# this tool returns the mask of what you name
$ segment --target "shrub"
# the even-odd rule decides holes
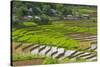
[[[48,16],[43,14],[44,15],[39,16],[35,16],[34,18],[34,22],[38,24],[39,25],[44,25],[51,24],[49,21],[49,20]]]
[[[52,57],[48,57],[44,60],[43,64],[56,64],[60,62],[56,59],[50,58]]]

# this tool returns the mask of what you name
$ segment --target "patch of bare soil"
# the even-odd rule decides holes
[[[13,62],[13,66],[20,66],[33,65],[38,65],[42,64],[44,59],[40,58],[36,58],[38,59],[29,60],[19,61],[13,61],[12,64]]]
[[[80,41],[79,45],[80,43],[80,48],[85,48],[90,47],[92,42],[96,42],[97,41],[96,38],[97,38],[95,33],[93,36],[93,34],[85,33],[69,33],[69,36],[73,38],[71,39],[74,39]],[[91,38],[91,36],[92,36],[92,37]]]
[[[86,41],[84,42],[88,41],[92,41],[92,42],[96,41],[97,35],[96,34],[92,35],[94,34],[84,33],[71,33],[67,34],[73,39],[78,40],[81,42],[82,42]]]

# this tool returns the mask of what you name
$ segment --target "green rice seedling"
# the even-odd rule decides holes
[[[35,27],[33,26],[34,27],[25,28],[21,28],[14,31],[12,33],[13,37],[12,38],[15,42],[16,40],[19,41],[24,41],[30,43],[37,43],[44,44],[49,46],[53,46],[62,47],[66,49],[73,49],[78,47],[79,45],[79,41],[75,40],[72,40],[70,36],[69,37],[69,33],[81,32],[85,32],[93,34],[96,34],[96,27],[95,27],[90,28],[92,27],[88,28],[83,27],[86,25],[82,26],[75,26],[74,24],[77,22],[77,24],[81,25],[85,23],[81,23],[85,21],[83,20],[81,21],[57,21],[53,22],[53,24],[51,25],[39,25]],[[31,21],[30,23],[27,23],[25,22],[26,25],[29,25],[27,24],[31,25]],[[74,26],[69,26],[73,24]],[[89,19],[88,22],[90,21]],[[23,37],[18,37],[21,36]],[[94,25],[93,23],[92,25]],[[68,24],[70,25],[67,25]]]
[[[60,59],[59,63],[67,63],[71,60],[69,58],[65,58],[61,60]]]
[[[60,62],[56,59],[50,58],[52,57],[46,57],[43,63],[44,64],[56,64]]]
[[[78,58],[77,57],[75,62],[86,62],[86,60],[84,59]]]

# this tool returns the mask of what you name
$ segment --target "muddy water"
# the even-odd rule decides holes
[[[81,43],[79,43],[80,45],[81,50],[82,49],[90,47],[92,44],[90,43],[95,42],[95,45],[97,45],[96,41],[97,43],[97,35],[94,35],[86,33],[70,33],[69,35],[72,39],[77,40]]]
[[[50,49],[50,46],[45,46],[45,48],[40,51],[39,52],[40,48],[35,49],[32,51],[31,54],[35,54],[35,52],[33,52],[33,51],[37,51],[37,53],[38,55],[45,55],[45,56],[52,57],[52,58],[57,58],[58,60],[63,60],[64,58],[69,58],[70,57],[70,59],[77,58],[79,55],[80,57],[84,57],[85,56],[86,57],[87,56],[87,57],[91,57],[90,60],[91,58],[95,58],[90,56],[91,56],[95,55],[95,53],[91,53],[91,52],[79,51],[79,50],[64,50],[64,48],[57,48],[57,47],[52,47],[51,50],[47,53],[46,52]],[[93,45],[91,45],[91,47],[89,47],[89,49],[86,50],[95,50],[96,49],[96,45],[93,44]],[[41,48],[44,47],[44,45],[41,46]],[[80,56],[81,54],[82,56]],[[75,55],[77,55],[75,56]],[[96,56],[95,56],[96,57]]]

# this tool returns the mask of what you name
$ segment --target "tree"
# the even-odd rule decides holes
[[[71,9],[67,7],[68,8],[64,7],[63,14],[64,15],[72,15],[72,9]]]
[[[40,16],[35,16],[34,18],[34,22],[38,24],[39,25],[44,25],[51,24],[50,22],[49,24],[49,19],[47,15],[44,14]]]

